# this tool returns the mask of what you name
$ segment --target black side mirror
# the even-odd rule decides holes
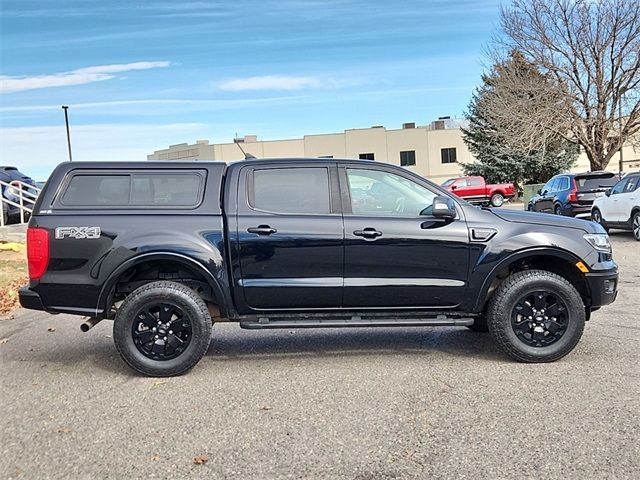
[[[456,216],[455,202],[452,199],[446,196],[436,196],[433,202],[432,207],[432,216],[437,218],[448,219],[454,219]]]
[[[605,194],[606,194],[607,197],[611,196],[611,190],[606,190]]]
[[[542,195],[542,189],[538,189],[537,192],[538,195]]]

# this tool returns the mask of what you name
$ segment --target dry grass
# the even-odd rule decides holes
[[[18,289],[26,284],[28,280],[26,260],[24,251],[19,252],[7,251],[0,251],[0,315],[4,315],[19,307],[18,294]]]

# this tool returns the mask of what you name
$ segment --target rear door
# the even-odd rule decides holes
[[[446,221],[430,216],[430,207],[438,192],[413,177],[379,166],[345,165],[340,167],[340,183],[343,197],[345,239],[344,296],[342,305],[346,308],[431,308],[454,307],[460,303],[466,290],[469,261],[469,242],[466,222],[460,218]]]
[[[320,309],[340,307],[342,292],[343,252],[343,224],[337,189],[337,171],[335,163],[307,162],[303,164],[271,164],[263,166],[253,164],[241,169],[239,176],[236,222],[237,235],[235,248],[241,274],[234,279],[242,297],[237,300],[239,311],[299,309]]]
[[[473,200],[482,200],[488,197],[486,185],[481,177],[469,177],[467,181],[468,182],[467,193],[464,198],[469,198]]]

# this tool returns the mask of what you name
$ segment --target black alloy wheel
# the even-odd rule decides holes
[[[487,317],[489,331],[496,342],[505,353],[515,360],[528,363],[553,362],[563,357],[573,350],[582,336],[586,319],[586,307],[580,294],[567,279],[553,272],[533,269],[520,271],[512,274],[499,285],[489,303]]]
[[[168,303],[159,303],[146,306],[137,314],[132,326],[132,332],[134,343],[139,351],[148,358],[163,361],[170,360],[179,356],[185,351],[191,341],[192,331],[191,321],[178,306]]]
[[[163,377],[183,374],[197,364],[207,351],[211,338],[212,322],[206,303],[194,290],[183,284],[169,281],[156,281],[139,287],[126,297],[118,309],[114,321],[113,336],[116,347],[125,362],[135,370],[145,375]]]
[[[559,340],[566,331],[567,321],[567,308],[564,302],[550,291],[540,290],[525,294],[516,304],[513,310],[511,318],[513,330],[520,340],[529,346],[540,347],[548,346]]]

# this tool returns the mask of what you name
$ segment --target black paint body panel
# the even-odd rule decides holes
[[[20,294],[24,307],[102,317],[110,306],[110,294],[123,272],[148,260],[165,260],[183,264],[201,273],[209,285],[224,315],[231,319],[271,312],[312,314],[330,311],[443,311],[474,314],[482,310],[485,296],[497,272],[514,260],[529,255],[546,255],[574,263],[582,260],[594,274],[593,288],[599,288],[598,271],[609,280],[617,279],[617,268],[612,259],[603,259],[582,236],[587,233],[603,233],[602,227],[593,222],[499,209],[490,210],[474,207],[421,177],[399,167],[367,161],[314,159],[247,160],[227,165],[217,162],[146,162],[132,163],[79,162],[60,164],[52,174],[39,199],[29,225],[48,229],[51,238],[49,267],[41,280],[33,281]],[[58,209],[56,199],[69,173],[75,171],[124,169],[131,170],[198,170],[206,172],[205,190],[200,205],[189,209]],[[346,164],[392,172],[454,200],[458,217],[445,221],[428,216],[409,218],[355,216],[344,205],[346,198],[340,172]],[[331,212],[325,215],[285,215],[253,210],[247,201],[247,176],[254,168],[304,166],[325,166],[330,172]],[[102,232],[98,239],[55,238],[55,228],[63,226],[97,226]],[[597,291],[588,302],[594,308],[614,300],[615,294]],[[374,227],[383,235],[373,240],[354,236],[353,231]],[[248,228],[268,226],[277,231],[265,236],[247,232]],[[489,239],[478,242],[473,231]]]

